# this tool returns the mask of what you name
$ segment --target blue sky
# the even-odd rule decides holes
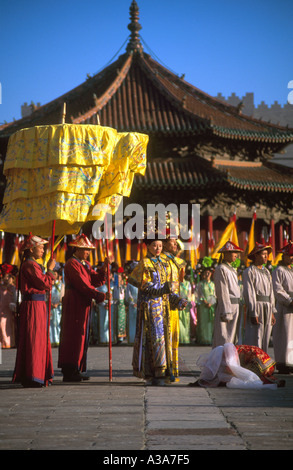
[[[247,92],[254,92],[255,106],[264,100],[269,106],[276,101],[283,105],[287,103],[289,81],[293,79],[293,53],[292,0],[283,0],[137,0],[140,11],[141,36],[144,43],[144,50],[171,70],[179,75],[185,74],[185,80],[213,96],[220,92],[227,97],[234,91],[240,98]],[[21,104],[34,102],[44,104],[60,96],[86,80],[87,74],[95,74],[107,65],[117,52],[124,53],[126,46],[125,42],[130,33],[128,29],[130,0],[49,0],[0,0],[0,78],[1,86],[0,123],[21,118]]]

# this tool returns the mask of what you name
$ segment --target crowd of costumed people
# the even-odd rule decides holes
[[[204,256],[192,268],[191,261],[186,261],[185,274],[180,283],[180,295],[189,301],[188,306],[179,312],[180,330],[179,344],[212,345],[216,300],[215,285],[213,279],[215,269],[219,263],[218,259],[214,259],[210,256]],[[138,263],[136,260],[128,260],[122,265],[114,261],[110,264],[112,319],[112,344],[133,344],[135,335],[138,288],[128,283],[128,277]],[[11,348],[15,347],[17,285],[19,266],[5,263],[0,266],[0,295],[1,317],[0,340],[2,348]],[[67,246],[59,249],[64,253],[57,253],[56,260],[61,259],[62,261],[57,261],[55,269],[55,281],[52,287],[52,297],[50,327],[50,338],[52,346],[59,346],[62,306],[62,299],[65,293],[64,270]],[[97,304],[93,299],[91,308],[90,339],[90,345],[108,344],[108,301]],[[231,264],[237,272],[240,288],[242,285],[242,275],[247,266],[238,258]],[[242,319],[239,323],[239,340],[243,340],[245,305],[242,297],[241,301]],[[268,260],[267,267],[271,274],[278,267]],[[179,241],[177,256],[184,258],[185,254]],[[103,261],[98,261],[94,269],[99,269]],[[99,289],[105,292],[108,285],[103,285]]]
[[[292,321],[293,289],[292,265],[293,261],[293,246],[290,241],[280,252],[282,254],[277,265],[261,257],[261,271],[256,269],[257,277],[260,272],[266,276],[252,280],[247,277],[255,275],[237,256],[228,258],[231,253],[238,254],[243,251],[232,242],[228,242],[219,250],[220,258],[205,257],[198,260],[193,266],[190,260],[183,260],[185,254],[178,239],[173,254],[178,261],[183,261],[184,268],[178,282],[178,298],[174,307],[178,312],[178,335],[177,341],[179,345],[190,344],[212,346],[213,350],[222,342],[216,343],[218,335],[226,337],[224,343],[242,345],[250,333],[253,337],[253,326],[249,332],[248,312],[253,295],[252,288],[248,288],[250,280],[256,287],[268,281],[274,292],[270,327],[262,333],[266,343],[258,344],[255,339],[255,346],[261,346],[265,354],[269,345],[274,346],[278,343],[277,355],[284,356],[288,351],[288,344],[292,342]],[[89,243],[91,256],[88,263],[92,271],[91,277],[100,276],[100,280],[89,296],[89,301],[86,306],[88,318],[88,344],[94,346],[109,344],[109,302],[111,302],[111,319],[112,345],[133,345],[135,350],[135,339],[138,326],[138,307],[139,285],[130,281],[141,264],[136,260],[127,260],[122,267],[121,259],[110,262],[107,258],[107,263],[101,260],[95,263],[93,245],[84,235],[71,242],[71,246],[77,250],[86,248],[81,243]],[[20,265],[3,263],[1,267],[0,312],[1,316],[0,335],[1,348],[13,348],[19,346],[19,324],[18,307],[25,299],[19,286],[19,275]],[[58,347],[68,353],[71,346],[60,347],[62,315],[65,317],[66,292],[71,289],[65,280],[65,256],[67,248],[64,242],[62,256],[60,247],[52,266],[47,267],[47,274],[44,301],[51,291],[51,304],[49,330],[51,347]],[[228,331],[230,327],[229,316],[231,312],[227,315],[227,319],[217,317],[217,310],[224,301],[224,291],[219,290],[222,281],[216,281],[223,273],[220,268],[226,264],[233,274],[237,289],[236,301],[237,313],[233,327],[233,334]],[[254,267],[256,257],[266,252],[269,256],[272,251],[271,246],[256,243],[249,257]],[[287,309],[285,325],[280,326],[282,322],[278,318],[278,304],[282,303],[282,287],[287,293],[286,305]],[[278,364],[283,372],[292,372],[292,366],[288,360],[281,359]],[[264,303],[266,308],[269,301],[266,295],[256,293],[258,302],[254,312]],[[34,260],[39,262],[38,266],[42,266],[40,259],[44,259],[44,246],[49,242],[44,241],[36,246],[42,246],[42,252],[38,261],[37,254]],[[110,297],[107,293],[109,287],[105,281],[105,272],[109,268],[110,274]],[[176,362],[173,358],[173,371],[169,373],[176,378]],[[284,272],[278,267],[284,267],[289,280],[284,282]],[[34,274],[36,278],[42,276],[41,272]],[[59,359],[60,365],[67,363]],[[35,246],[28,245],[27,251]],[[284,344],[282,353],[280,341]],[[273,331],[279,328],[274,337]],[[170,293],[170,312],[172,310]],[[223,334],[225,322],[227,327]],[[177,354],[174,348],[173,357]],[[179,300],[183,302],[179,308]]]
[[[214,311],[216,301],[214,284],[212,280],[213,271],[218,262],[206,256],[193,269],[187,260],[185,275],[180,284],[181,295],[189,301],[189,305],[180,314],[180,344],[186,344],[195,343],[203,345],[211,345],[213,331]],[[112,297],[111,301],[112,323],[112,344],[118,344],[122,343],[132,345],[134,341],[136,322],[138,288],[128,283],[128,277],[138,263],[136,260],[130,260],[125,262],[123,266],[119,266],[115,260],[110,265],[110,273]],[[1,315],[0,340],[2,348],[16,348],[16,324],[17,290],[19,267],[15,265],[5,263],[0,266],[0,303]],[[65,292],[64,269],[65,263],[56,261],[55,278],[51,293],[50,340],[53,347],[59,345],[60,337],[62,306],[62,299]],[[109,340],[108,334],[108,300],[97,304],[93,299],[91,310],[90,333],[90,345],[99,345],[108,344]],[[107,284],[97,288],[103,292],[107,292]],[[99,269],[102,264],[102,260],[96,264],[95,269]]]

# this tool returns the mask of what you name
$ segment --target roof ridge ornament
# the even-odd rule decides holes
[[[131,32],[131,34],[129,42],[127,46],[126,50],[128,53],[135,52],[141,52],[143,51],[143,47],[140,40],[139,32],[142,28],[142,27],[138,21],[139,19],[139,8],[136,1],[134,0],[133,0],[130,6],[130,18],[131,22],[128,26],[128,28]]]

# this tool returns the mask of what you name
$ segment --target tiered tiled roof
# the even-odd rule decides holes
[[[218,171],[214,171],[213,169],[207,161],[201,159],[187,158],[183,158],[179,159],[173,159],[149,161],[147,167],[145,175],[142,177],[138,174],[135,181],[135,185],[138,189],[142,190],[185,189],[206,189],[216,184],[223,182],[223,175]]]
[[[178,190],[199,189],[211,190],[215,188],[233,187],[239,189],[249,191],[261,191],[287,193],[293,193],[293,170],[287,168],[285,173],[283,167],[275,164],[256,162],[235,162],[220,160],[215,160],[212,164],[198,157],[196,158],[189,158],[173,159],[149,161],[146,172],[144,176],[136,175],[135,186],[141,190],[153,190],[176,189]]]
[[[225,174],[225,180],[233,187],[244,190],[257,191],[262,191],[288,193],[293,193],[293,170],[287,167],[285,172],[283,166],[268,162],[264,163],[258,162],[235,162],[219,160],[214,160],[214,167]]]
[[[10,135],[21,128],[44,124],[59,124],[63,102],[66,102],[67,113],[66,122],[97,124],[97,114],[102,125],[113,127],[121,131],[134,131],[152,133],[190,135],[208,133],[224,138],[286,145],[293,141],[293,130],[254,119],[240,114],[235,107],[225,104],[197,89],[165,68],[145,53],[132,51],[121,55],[116,61],[101,72],[74,89],[49,103],[38,108],[31,115],[0,127],[0,136]]]

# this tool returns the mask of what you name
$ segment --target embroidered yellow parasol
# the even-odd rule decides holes
[[[97,204],[110,207],[113,215],[117,209],[122,197],[130,195],[135,173],[145,174],[146,165],[146,150],[149,136],[138,133],[120,133],[114,129],[97,125],[69,124],[63,124],[38,126],[18,131],[10,137],[4,167],[4,171],[7,181],[0,218],[0,229],[7,232],[26,234],[32,232],[44,237],[52,235],[52,223],[55,222],[55,235],[77,234],[84,223],[93,220],[104,220],[105,213],[92,211]]]

